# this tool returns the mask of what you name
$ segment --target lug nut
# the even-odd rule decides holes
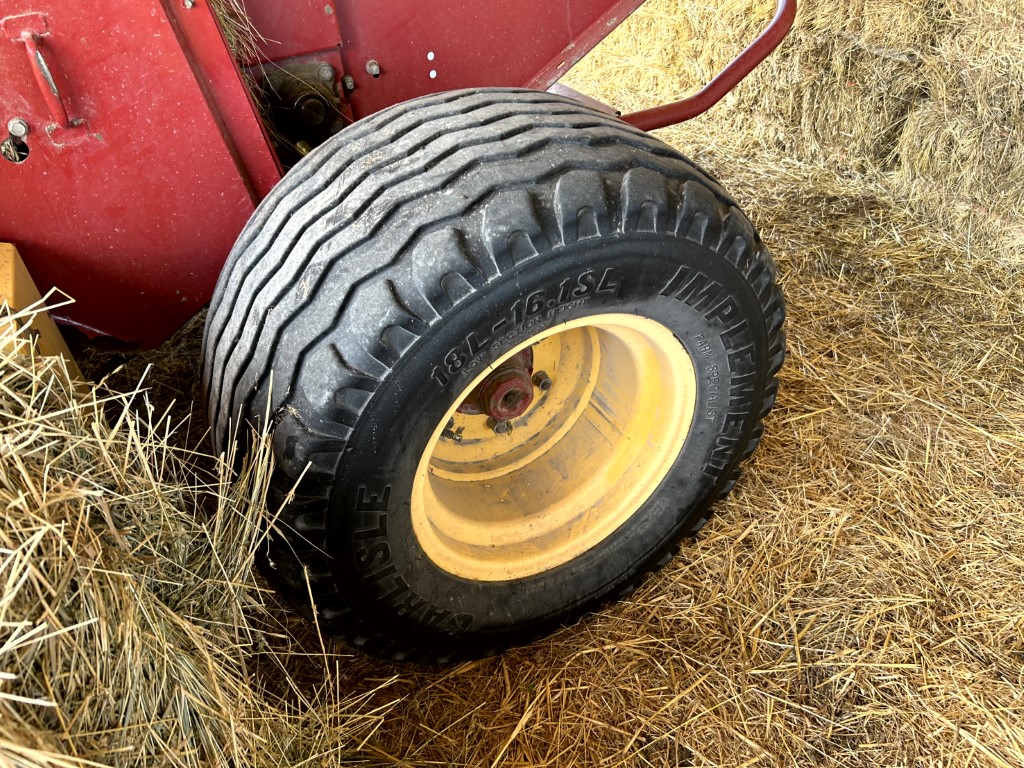
[[[449,439],[456,443],[461,443],[463,438],[462,437],[463,428],[455,429],[455,418],[450,418],[441,434],[441,439]]]
[[[548,374],[544,371],[537,371],[532,377],[532,382],[537,388],[543,392],[549,391],[553,383]]]
[[[490,417],[487,422],[488,427],[492,429],[497,434],[505,434],[509,432],[511,428],[510,421],[498,421]]]
[[[376,60],[371,59],[366,63],[365,68],[367,73],[376,79],[381,73],[381,68],[379,64]]]

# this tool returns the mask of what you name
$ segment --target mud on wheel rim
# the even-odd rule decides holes
[[[528,347],[532,349],[534,369],[548,374],[551,388],[540,392],[523,415],[511,421],[508,431],[496,432],[483,415],[457,413],[461,397],[439,423],[417,467],[411,510],[413,529],[421,547],[434,564],[457,577],[486,581],[523,578],[564,564],[609,536],[643,504],[676,461],[692,422],[696,385],[692,359],[670,330],[650,319],[611,312],[583,318],[552,328],[520,344],[495,363],[495,368]],[[467,396],[489,375],[485,370],[466,389]]]

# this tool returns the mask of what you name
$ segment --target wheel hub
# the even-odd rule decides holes
[[[528,347],[498,366],[463,400],[457,411],[464,414],[484,414],[498,423],[503,423],[520,416],[527,411],[534,399],[533,366],[533,350]]]

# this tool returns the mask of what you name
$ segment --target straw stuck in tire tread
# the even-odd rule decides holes
[[[377,655],[436,662],[482,655],[533,639],[630,590],[708,520],[712,503],[730,491],[774,401],[784,353],[784,305],[771,259],[750,223],[720,187],[674,149],[623,122],[563,97],[526,90],[488,89],[437,94],[392,107],[345,130],[301,161],[256,211],[227,262],[211,307],[204,344],[206,405],[217,448],[224,451],[239,421],[273,426],[274,470],[269,507],[283,509],[270,530],[264,569],[280,590],[309,615],[311,593],[320,626]]]

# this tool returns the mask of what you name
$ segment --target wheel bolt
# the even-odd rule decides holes
[[[455,426],[455,418],[450,418],[441,434],[441,439],[448,439],[456,443],[462,443],[462,428],[456,429]]]
[[[549,391],[553,383],[549,375],[544,371],[537,371],[532,377],[532,382],[537,388],[543,392]]]
[[[492,418],[488,418],[487,425],[497,434],[505,434],[509,432],[511,428],[510,421],[498,421]]]

